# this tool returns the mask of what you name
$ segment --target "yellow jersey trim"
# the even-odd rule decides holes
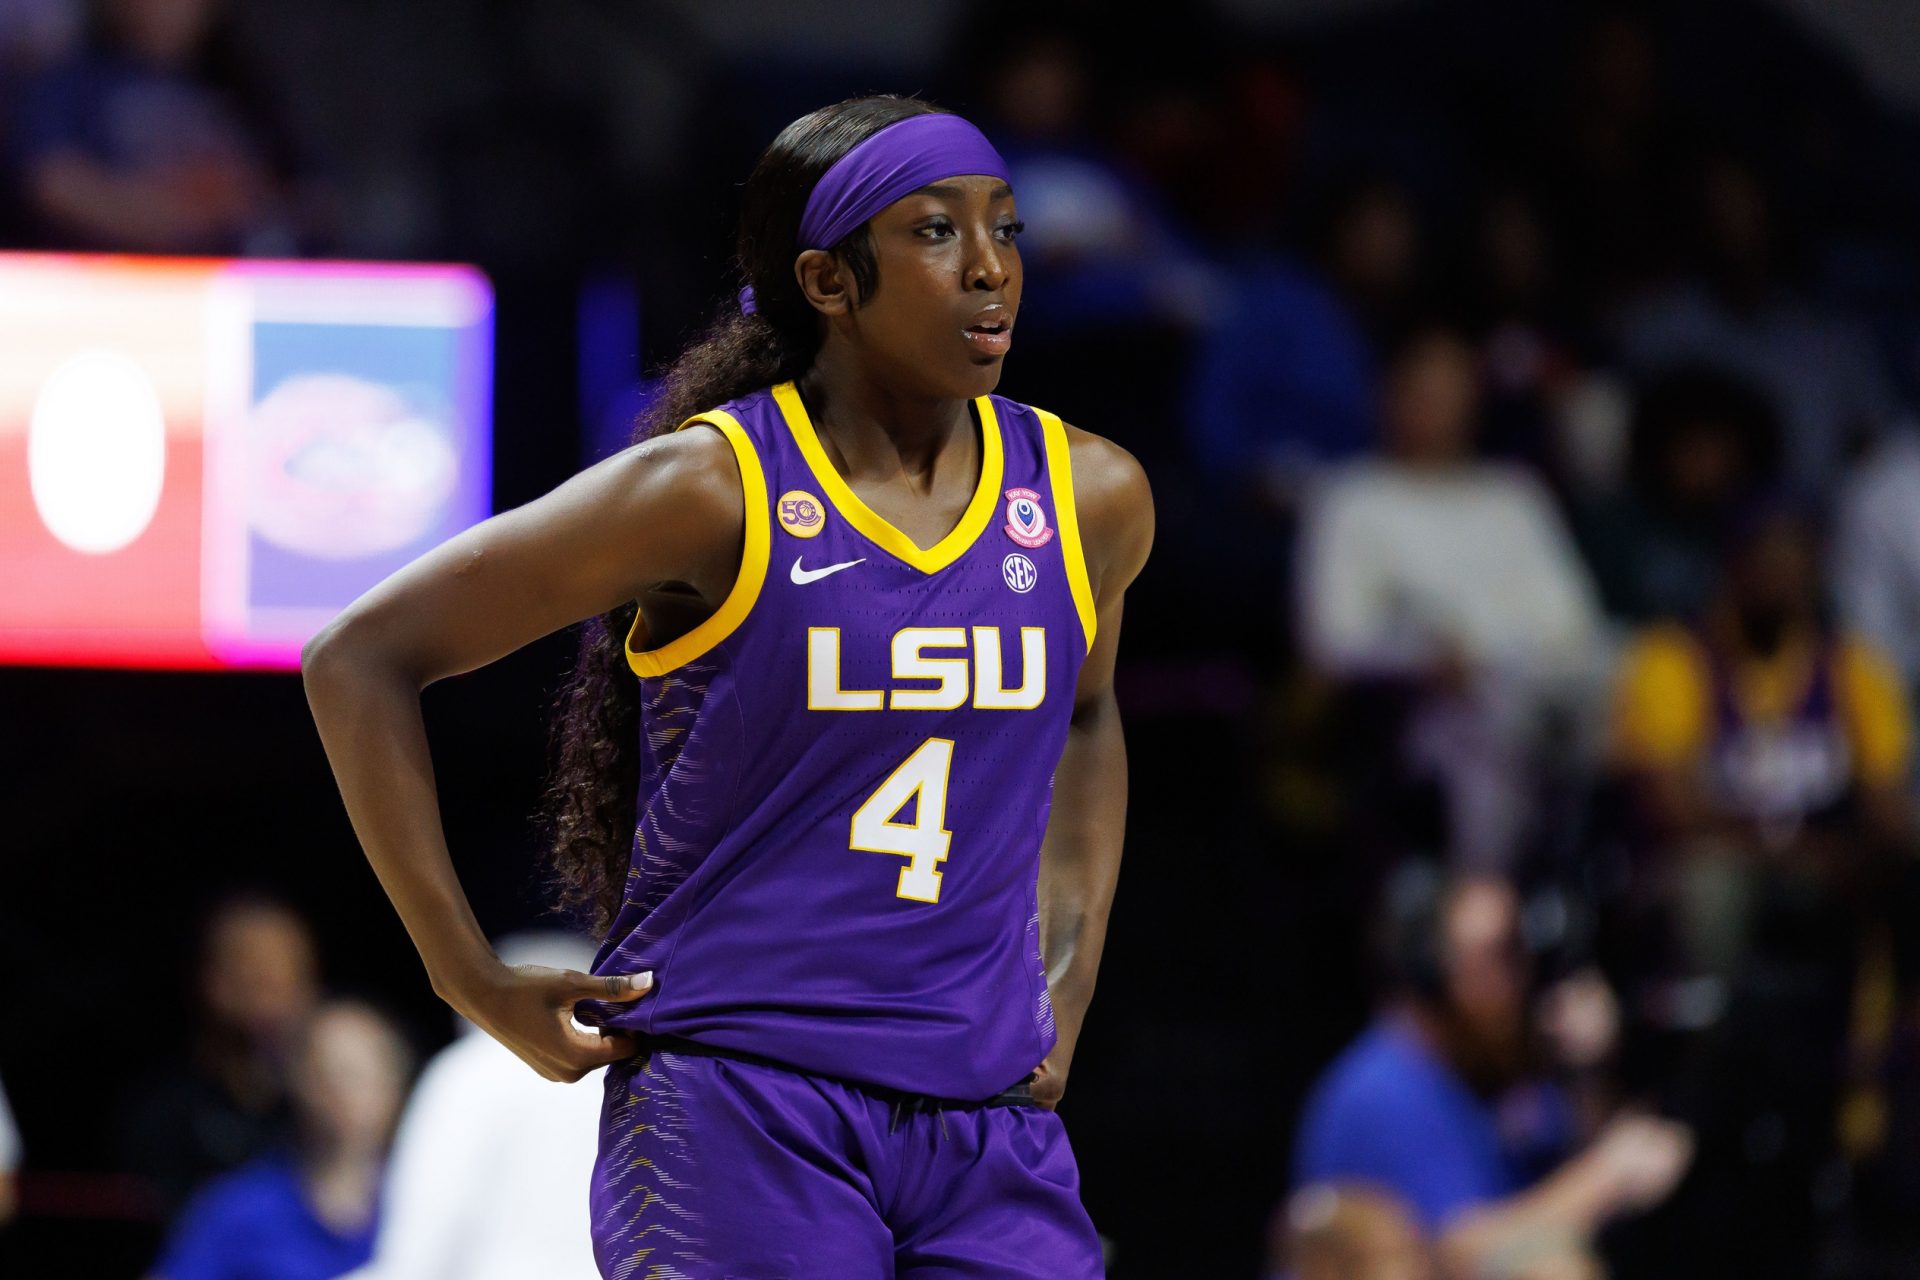
[[[638,612],[623,645],[630,668],[641,678],[660,676],[700,657],[729,636],[749,614],[764,584],[770,549],[769,506],[765,476],[753,444],[737,420],[727,412],[716,410],[688,418],[676,430],[701,422],[718,428],[732,446],[740,472],[744,507],[744,543],[740,570],[731,590],[714,614],[688,632],[658,649],[640,650],[633,647],[645,624]]]
[[[1004,470],[1002,441],[997,417],[988,396],[976,397],[982,442],[981,470],[977,490],[953,530],[931,548],[922,548],[870,508],[849,487],[828,458],[794,384],[790,381],[773,386],[772,393],[802,454],[829,501],[854,528],[879,547],[924,573],[933,574],[957,560],[976,540],[989,523],[997,503]]]
[[[1069,445],[1062,420],[1055,414],[1036,408],[1035,412],[1042,424],[1049,477],[1053,492],[1057,526],[1071,594],[1082,624],[1088,651],[1093,647],[1097,629],[1097,613],[1086,566],[1078,522]]]

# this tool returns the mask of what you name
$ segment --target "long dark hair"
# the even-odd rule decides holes
[[[632,443],[672,431],[686,418],[769,385],[798,377],[810,367],[820,344],[820,323],[794,276],[798,229],[808,196],[825,171],[857,144],[890,123],[940,109],[916,97],[870,96],[822,108],[787,125],[762,155],[744,188],[737,243],[737,275],[753,289],[756,311],[745,314],[730,297],[715,322],[666,369],[658,395],[635,424]],[[583,624],[574,671],[554,701],[550,741],[550,771],[539,817],[551,850],[551,877],[557,908],[582,915],[597,934],[605,931],[621,904],[637,813],[639,688],[622,652],[639,605],[632,601]],[[871,238],[863,226],[833,247],[851,271],[859,301],[871,297],[879,282]]]

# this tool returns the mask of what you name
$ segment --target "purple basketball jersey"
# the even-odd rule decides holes
[[[1056,1042],[1039,942],[1038,857],[1080,667],[1093,638],[1094,614],[1075,516],[1067,443],[1058,417],[994,395],[972,402],[984,450],[978,489],[954,531],[923,550],[861,503],[830,464],[792,383],[782,383],[688,420],[717,426],[735,449],[745,491],[746,545],[737,584],[709,621],[663,647],[646,650],[640,622],[626,649],[643,691],[641,810],[623,903],[597,959],[595,973],[655,972],[655,992],[630,1007],[598,1006],[604,1024],[759,1054],[801,1070],[955,1099],[985,1098],[1023,1079]]]

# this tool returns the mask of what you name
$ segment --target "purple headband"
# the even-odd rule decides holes
[[[941,178],[979,174],[1010,180],[1006,163],[981,131],[962,117],[944,112],[916,114],[884,127],[851,148],[820,177],[808,198],[798,229],[797,246],[801,249],[829,249],[894,201]],[[748,314],[756,309],[751,285],[740,291],[741,310]]]

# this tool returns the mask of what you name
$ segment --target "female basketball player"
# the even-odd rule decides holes
[[[1093,986],[1121,852],[1126,760],[1111,685],[1123,593],[1143,564],[1153,534],[1149,488],[1129,454],[1042,411],[994,395],[1021,301],[1020,228],[1003,161],[973,125],[912,99],[866,98],[817,111],[786,128],[763,156],[743,192],[740,304],[673,366],[639,443],[533,502],[469,529],[365,594],[306,648],[308,696],[356,831],[442,997],[547,1077],[570,1081],[609,1063],[591,1223],[603,1272],[624,1277],[1099,1276],[1101,1259],[1056,1104]],[[609,927],[592,975],[499,963],[476,925],[446,853],[417,695],[424,686],[596,614],[564,712],[554,804],[561,881]]]

